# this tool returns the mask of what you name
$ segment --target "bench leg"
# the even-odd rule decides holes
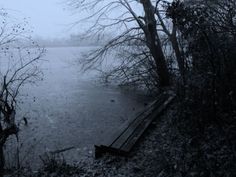
[[[95,146],[95,159],[97,159],[101,157],[102,157],[103,152],[104,152],[100,146],[95,145],[94,148]]]

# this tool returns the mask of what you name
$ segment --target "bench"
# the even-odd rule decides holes
[[[165,92],[158,96],[156,100],[151,103],[146,107],[144,111],[141,112],[136,116],[123,123],[113,134],[108,137],[105,141],[95,145],[95,158],[99,158],[100,157],[105,153],[107,152],[112,153],[116,155],[128,155],[131,150],[137,141],[148,127],[155,118],[162,113],[165,108],[169,105],[174,98],[176,96],[171,92]]]

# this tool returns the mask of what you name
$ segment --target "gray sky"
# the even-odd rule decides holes
[[[92,19],[86,21],[86,23],[80,24],[72,28],[72,24],[78,21],[84,17],[90,15],[95,12],[91,9],[82,12],[78,10],[77,13],[70,11],[66,5],[66,0],[0,0],[0,8],[4,8],[8,10],[13,16],[17,16],[20,19],[26,17],[33,28],[34,34],[33,36],[38,36],[42,37],[46,39],[51,38],[58,38],[67,37],[71,34],[82,32],[94,23]],[[117,8],[117,7],[111,10],[113,12],[109,12],[108,17],[116,19],[121,14],[127,10],[123,8]],[[138,15],[142,15],[142,7],[138,3],[133,3],[132,7]],[[120,27],[116,28],[112,26],[111,32],[117,31]],[[102,23],[109,23],[108,19],[104,19]],[[105,3],[109,3],[111,0],[106,0]]]
[[[63,10],[65,6],[66,5],[62,3],[63,1],[61,0],[0,0],[0,8],[5,8],[7,9],[14,14],[18,14],[19,18],[29,17],[29,22],[32,27],[33,27],[34,35],[37,36],[41,36],[45,38],[49,38],[64,37],[69,36],[69,34],[74,32],[77,30],[75,29],[68,31],[69,27],[69,23],[70,24],[76,21],[76,16],[71,16],[72,13],[67,10]]]

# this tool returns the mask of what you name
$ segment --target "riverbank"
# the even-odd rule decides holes
[[[75,158],[71,161],[78,158],[90,156],[93,149],[93,145],[102,140],[105,135],[120,125],[129,118],[136,115],[139,111],[143,109],[148,102],[152,101],[152,97],[149,97],[141,92],[134,90],[119,87],[115,85],[106,85],[99,82],[99,74],[94,71],[83,73],[80,70],[80,66],[76,58],[84,52],[92,50],[92,48],[69,47],[67,48],[47,48],[41,67],[44,74],[43,79],[34,85],[29,84],[22,87],[18,100],[18,106],[16,110],[16,121],[19,125],[20,131],[18,135],[19,140],[18,145],[14,136],[8,139],[5,152],[6,156],[6,168],[10,168],[13,166],[17,166],[16,161],[16,144],[19,148],[19,161],[22,167],[30,164],[32,169],[37,169],[41,162],[39,158],[44,152],[70,147],[74,147],[73,152],[71,150],[71,156],[67,155],[68,159]],[[27,120],[27,125],[24,124],[24,120]]]
[[[105,154],[102,158],[95,160],[92,155],[85,158],[81,158],[72,164],[67,164],[65,160],[66,158],[66,153],[61,153],[56,156],[47,155],[43,157],[44,165],[37,171],[31,171],[27,169],[20,172],[20,176],[30,176],[41,177],[45,176],[54,177],[66,176],[83,177],[177,177],[188,176],[192,177],[225,176],[233,177],[236,173],[234,152],[225,141],[225,137],[218,131],[216,127],[211,126],[206,131],[204,137],[190,136],[186,134],[180,125],[178,117],[178,105],[175,101],[165,112],[152,123],[150,127],[134,148],[129,157],[111,156],[113,155]]]
[[[164,175],[166,172],[166,167],[169,165],[166,157],[165,156],[169,147],[173,146],[177,147],[178,141],[177,139],[172,141],[171,129],[169,129],[172,123],[171,117],[175,114],[176,108],[172,106],[161,116],[157,120],[152,123],[150,127],[134,148],[129,157],[125,157],[113,156],[106,153],[102,158],[95,160],[92,156],[82,159],[78,159],[78,162],[74,164],[68,165],[62,160],[63,154],[60,154],[60,156],[48,157],[44,158],[45,162],[43,167],[38,171],[28,173],[26,169],[24,176],[66,176],[74,176],[89,177],[96,176],[101,177],[108,176],[112,177],[117,176],[123,177],[132,176],[138,177],[149,176],[153,176]]]

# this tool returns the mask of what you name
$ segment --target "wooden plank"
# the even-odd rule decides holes
[[[137,141],[141,136],[154,119],[163,111],[174,98],[175,96],[170,92],[168,93],[162,94],[158,99],[150,104],[145,110],[138,114],[139,115],[135,117],[131,119],[130,119],[119,127],[119,128],[108,140],[104,142],[99,145],[95,145],[95,157],[98,158],[102,153],[107,152],[124,155],[128,154]]]
[[[120,149],[123,151],[127,152],[131,152],[130,151],[137,141],[148,127],[151,123],[159,114],[165,110],[165,109],[171,102],[174,98],[174,96],[170,96],[169,99],[166,100],[163,105],[154,111],[150,116],[151,117],[146,117],[146,119],[138,126],[136,130],[122,146]]]
[[[121,136],[122,132],[126,130],[133,121],[141,116],[143,116],[147,115],[150,110],[153,109],[154,106],[156,102],[156,100],[148,104],[148,105],[144,111],[138,113],[137,116],[136,116],[131,119],[130,119],[121,125],[118,129],[118,130],[113,133],[108,139],[104,141],[99,144],[94,145],[95,149],[95,158],[99,158],[104,152],[110,152],[117,153],[117,149],[113,149],[111,146],[113,142]],[[119,152],[119,154],[123,154],[123,152]]]
[[[118,149],[122,147],[125,142],[136,130],[139,125],[142,124],[142,123],[146,117],[148,117],[152,114],[153,110],[163,102],[166,96],[163,95],[154,105],[153,108],[147,111],[147,114],[144,115],[139,117],[139,118],[132,122],[126,130],[122,132],[122,134],[112,143],[111,147],[114,148]]]
[[[133,133],[137,127],[142,121],[143,123],[143,117],[139,117],[139,119],[137,119],[131,124],[129,126],[126,130],[122,132],[122,133],[111,145],[112,148],[120,149],[121,148],[123,144],[130,135],[133,134]],[[147,116],[152,112],[150,111],[148,115]]]
[[[148,114],[149,114],[150,109],[153,109],[153,107],[156,102],[156,100],[152,102],[148,105],[148,108],[143,111],[138,113],[137,116],[134,117],[130,119],[125,122],[120,126],[119,127],[113,134],[109,135],[109,138],[108,138],[99,144],[101,145],[110,146],[121,136],[123,132],[127,130],[128,128],[134,121],[142,116],[144,116]],[[95,145],[98,146],[99,146],[99,145]]]

